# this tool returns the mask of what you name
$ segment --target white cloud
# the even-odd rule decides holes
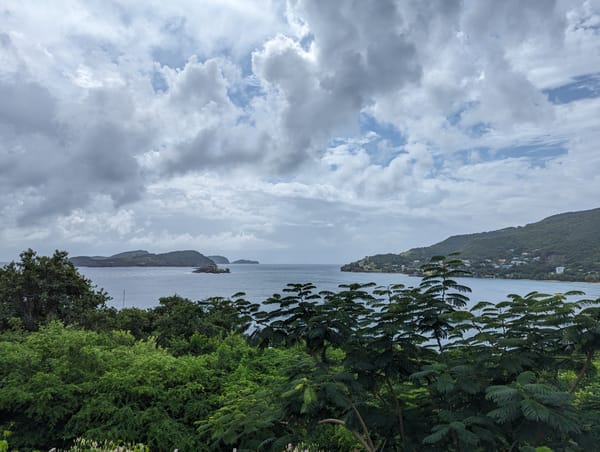
[[[600,96],[591,95],[554,104],[545,90],[563,88],[585,77],[589,93],[600,90],[591,74],[600,73],[600,63],[594,57],[600,50],[600,4],[596,1],[433,1],[324,2],[315,0],[265,1],[84,2],[65,0],[46,8],[25,2],[7,1],[0,10],[0,220],[2,224],[0,256],[13,257],[24,247],[63,248],[79,253],[117,252],[130,247],[193,248],[212,253],[226,251],[274,261],[342,261],[368,254],[424,245],[453,234],[529,222],[560,211],[596,207],[600,165],[596,150]]]

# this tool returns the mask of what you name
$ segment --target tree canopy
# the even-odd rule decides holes
[[[21,253],[19,262],[12,262],[0,269],[0,328],[6,328],[10,323],[19,322],[26,330],[35,330],[52,319],[61,319],[65,324],[77,323],[83,326],[91,326],[97,313],[106,308],[107,294],[101,290],[95,290],[90,280],[82,276],[69,260],[67,252],[58,250],[50,257],[37,255],[35,251],[30,249]]]
[[[22,254],[22,261],[1,270],[0,291],[4,313],[0,344],[0,426],[11,433],[9,444],[21,450],[69,446],[90,440],[144,443],[152,450],[289,450],[294,447],[311,450],[424,451],[592,451],[600,441],[600,379],[597,374],[597,352],[600,347],[600,300],[585,300],[579,291],[562,294],[512,294],[497,302],[468,303],[469,288],[462,283],[465,270],[457,256],[436,256],[421,269],[425,276],[417,287],[347,284],[334,291],[320,291],[311,283],[291,284],[259,305],[247,302],[241,292],[231,297],[194,301],[176,296],[164,297],[154,309],[106,310],[102,296],[65,261],[66,253],[57,252],[53,258],[42,258],[29,251]],[[32,302],[35,309],[16,307]]]

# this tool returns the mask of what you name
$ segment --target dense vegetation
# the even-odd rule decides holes
[[[460,252],[463,259],[474,276],[534,279],[554,279],[578,281],[600,281],[600,208],[586,211],[559,214],[523,227],[514,227],[488,232],[454,236],[429,247],[415,248],[399,254],[383,254],[370,256],[342,267],[344,271],[388,272],[402,272],[418,274],[421,265],[436,255],[447,255],[454,252]]]
[[[437,257],[423,267],[424,277],[419,287],[344,285],[336,292],[318,291],[312,284],[291,284],[259,306],[246,301],[243,294],[197,302],[176,296],[161,298],[158,306],[148,310],[129,308],[118,311],[105,307],[106,295],[95,290],[76,270],[62,251],[51,257],[40,257],[30,250],[23,253],[20,261],[0,269],[0,427],[8,433],[7,444],[20,450],[78,446],[92,441],[144,443],[152,450],[284,450],[289,443],[316,450],[421,451],[592,451],[600,442],[600,382],[595,361],[600,344],[600,300],[570,300],[580,293],[511,295],[497,304],[482,302],[466,309],[469,289],[455,280],[465,274],[458,259]]]
[[[156,254],[143,250],[136,250],[119,253],[111,256],[76,256],[69,259],[74,265],[82,267],[197,267],[201,269],[216,269],[218,264],[230,264],[229,260],[223,256],[216,255],[208,257],[195,250],[173,251],[164,253]],[[260,262],[252,260],[241,259],[231,262],[234,264],[257,264]]]
[[[140,266],[144,267],[157,266],[180,267],[204,267],[208,265],[215,265],[215,262],[197,251],[192,250],[178,251],[156,254],[143,250],[136,250],[116,254],[108,257],[104,256],[76,256],[70,259],[74,265],[90,267],[117,267]]]

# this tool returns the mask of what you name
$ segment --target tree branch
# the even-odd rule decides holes
[[[358,410],[352,401],[350,401],[350,404],[358,419],[364,432],[367,441],[370,447],[369,451],[375,451],[375,447],[371,439],[369,430],[368,429],[364,420],[360,414]]]
[[[589,350],[591,351],[586,352],[586,359],[582,368],[578,374],[575,381],[569,390],[569,394],[573,394],[585,376],[593,359],[594,354],[594,350]]]

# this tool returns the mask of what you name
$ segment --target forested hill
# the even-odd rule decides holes
[[[189,267],[204,267],[208,265],[214,265],[213,261],[204,255],[195,250],[175,251],[159,254],[154,254],[144,250],[137,250],[116,254],[108,257],[100,256],[75,256],[70,259],[73,264],[77,266],[92,267],[118,267],[137,266],[148,267],[152,266]]]
[[[486,277],[541,279],[554,279],[578,281],[600,281],[600,208],[591,210],[559,214],[525,226],[514,227],[488,232],[453,236],[432,246],[412,249],[399,254],[383,254],[366,257],[358,261],[342,266],[342,271],[367,272],[398,272],[418,275],[420,266],[434,256],[460,252],[460,257],[475,276]]]

